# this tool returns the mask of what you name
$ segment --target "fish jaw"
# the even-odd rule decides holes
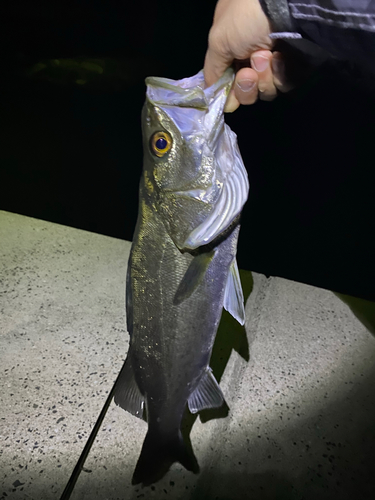
[[[234,73],[232,69],[228,68],[219,80],[211,86],[206,88],[203,70],[191,77],[178,80],[174,80],[165,78],[153,77],[146,78],[147,92],[147,98],[153,103],[159,105],[166,105],[176,107],[186,107],[200,109],[207,109],[212,105],[213,101],[219,97],[221,104],[221,110],[217,113],[221,115],[225,105],[226,99],[228,95],[234,79]]]

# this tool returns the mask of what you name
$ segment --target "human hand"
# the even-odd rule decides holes
[[[277,94],[277,90],[286,91],[290,88],[286,83],[282,56],[279,52],[271,53],[273,43],[269,36],[271,29],[269,22],[260,5],[259,0],[219,0],[216,7],[213,24],[209,34],[209,41],[204,66],[205,83],[209,86],[219,79],[226,69],[234,63],[235,69],[239,67],[236,77],[225,107],[225,112],[231,112],[238,108],[240,104],[253,104],[259,98],[263,100],[273,100]],[[252,67],[242,67],[250,63]]]

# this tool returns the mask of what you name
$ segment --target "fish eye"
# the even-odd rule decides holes
[[[162,157],[171,149],[172,145],[172,139],[169,133],[162,131],[164,132],[157,132],[152,135],[150,143],[152,152],[158,157]]]

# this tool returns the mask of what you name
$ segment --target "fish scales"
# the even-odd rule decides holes
[[[181,434],[181,422],[187,406],[192,413],[223,404],[223,395],[208,366],[223,306],[243,324],[244,320],[243,297],[235,258],[239,231],[239,216],[248,194],[248,179],[238,149],[235,135],[223,121],[223,107],[233,80],[233,73],[229,69],[218,83],[208,89],[204,89],[203,73],[178,81],[156,78],[147,79],[148,88],[146,101],[142,114],[144,165],[140,186],[139,213],[128,264],[127,285],[127,326],[130,336],[129,351],[116,388],[115,403],[139,417],[147,418],[148,430],[133,477],[133,483],[149,484],[161,478],[173,462],[177,461],[196,473],[199,469],[194,453],[186,447]]]

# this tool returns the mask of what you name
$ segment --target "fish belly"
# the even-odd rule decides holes
[[[129,281],[132,306],[132,325],[131,354],[137,382],[142,393],[146,395],[150,405],[159,407],[159,413],[172,412],[174,407],[180,413],[208,365],[223,306],[224,294],[229,268],[235,254],[239,227],[235,228],[214,250],[214,255],[201,281],[192,294],[179,304],[174,303],[176,293],[192,261],[196,257],[187,252],[183,253],[176,247],[166,231],[161,220],[155,216],[141,225],[135,239],[130,260],[130,277]]]

